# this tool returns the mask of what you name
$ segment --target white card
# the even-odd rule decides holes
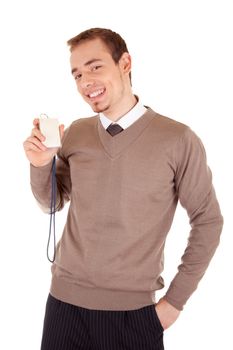
[[[41,118],[39,122],[41,132],[46,139],[42,143],[47,147],[60,147],[61,145],[59,129],[59,124],[58,119],[50,118]]]

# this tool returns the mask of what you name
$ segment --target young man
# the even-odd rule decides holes
[[[57,210],[62,209],[66,202],[70,201],[69,213],[62,237],[57,246],[56,258],[52,266],[52,283],[47,303],[41,350],[78,349],[141,349],[163,349],[163,331],[174,323],[187,300],[197,287],[218,245],[223,220],[211,181],[211,172],[207,166],[204,148],[199,138],[185,125],[156,113],[150,108],[144,106],[132,92],[131,83],[131,59],[124,41],[118,34],[107,29],[95,28],[85,31],[68,41],[71,52],[71,70],[79,92],[83,98],[93,109],[95,116],[75,121],[65,132],[61,125],[62,146],[59,150],[46,148],[43,144],[44,138],[38,127],[38,119],[34,120],[34,127],[31,135],[24,143],[25,152],[31,164],[31,187],[37,200],[45,209],[50,207],[52,163],[53,155],[58,154],[56,175],[57,187]],[[164,287],[162,276],[164,247],[167,234],[171,226],[178,200],[188,213],[191,226],[189,241],[177,273],[163,298],[155,301],[154,292]]]

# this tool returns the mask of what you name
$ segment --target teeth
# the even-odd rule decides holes
[[[89,97],[92,97],[90,98],[95,97],[103,93],[104,91],[104,89],[102,89],[97,91],[96,91],[90,94]]]

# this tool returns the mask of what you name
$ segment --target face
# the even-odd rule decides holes
[[[98,113],[101,112],[108,116],[112,116],[120,113],[120,109],[127,104],[132,97],[131,87],[129,79],[129,74],[131,67],[130,55],[128,53],[124,53],[117,64],[113,61],[111,54],[105,44],[99,39],[94,39],[80,44],[71,52],[71,66],[72,74],[74,78],[79,92],[85,101],[90,105],[94,112]]]

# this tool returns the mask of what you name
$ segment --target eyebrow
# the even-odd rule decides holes
[[[93,59],[92,59],[88,61],[83,65],[86,66],[87,66],[95,62],[100,61],[102,60],[95,58]],[[78,71],[78,69],[77,68],[73,68],[71,71],[71,75],[72,74]]]

